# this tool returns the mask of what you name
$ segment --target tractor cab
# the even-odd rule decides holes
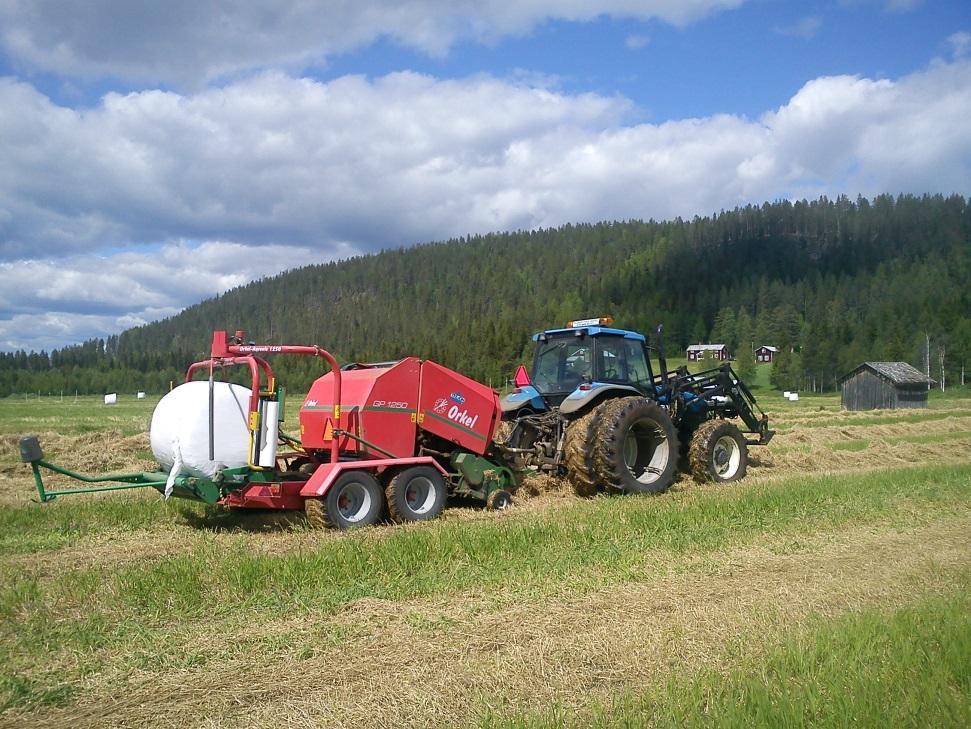
[[[539,412],[555,406],[565,413],[573,412],[610,389],[621,388],[633,394],[646,394],[653,389],[653,374],[647,354],[645,337],[637,332],[611,328],[613,321],[610,317],[570,321],[565,328],[548,330],[532,335],[535,345],[532,369],[526,378],[522,372],[517,374],[517,389],[501,401],[505,413],[520,413],[524,410]]]

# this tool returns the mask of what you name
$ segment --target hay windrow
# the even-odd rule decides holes
[[[527,602],[474,592],[433,599],[357,600],[335,616],[296,615],[272,616],[250,624],[242,644],[233,632],[176,632],[203,659],[165,668],[133,670],[121,662],[87,678],[81,700],[64,707],[42,707],[29,715],[6,714],[8,720],[67,727],[79,724],[249,726],[297,725],[350,727],[449,726],[468,722],[484,709],[521,710],[557,704],[574,713],[623,691],[644,689],[673,671],[728,670],[735,656],[730,648],[740,640],[758,643],[814,616],[838,616],[850,610],[904,606],[930,595],[947,594],[971,567],[966,535],[971,523],[967,514],[904,531],[863,527],[793,547],[764,544],[701,558],[692,568],[645,574],[642,580],[582,595],[552,594]],[[259,678],[234,682],[231,691],[212,690],[231,676]]]

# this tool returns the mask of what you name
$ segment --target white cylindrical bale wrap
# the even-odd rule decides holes
[[[244,386],[222,382],[213,382],[213,459],[209,459],[209,381],[192,381],[176,387],[161,399],[153,413],[150,430],[151,448],[158,462],[168,471],[179,460],[179,474],[212,478],[220,467],[233,468],[248,465],[249,435],[247,420],[251,390]]]

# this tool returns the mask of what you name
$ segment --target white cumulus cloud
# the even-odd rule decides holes
[[[632,104],[622,97],[567,93],[487,76],[448,82],[409,72],[369,80],[355,75],[324,83],[274,72],[191,94],[156,91],[107,95],[97,107],[81,111],[59,106],[26,83],[0,79],[0,255],[0,348],[30,344],[41,329],[30,317],[57,316],[72,322],[76,337],[113,321],[110,331],[178,309],[234,285],[286,268],[388,247],[473,233],[609,219],[687,216],[780,197],[911,192],[971,192],[971,86],[971,62],[958,59],[897,79],[826,76],[805,84],[786,104],[755,119],[726,114],[654,124],[634,122]]]
[[[327,260],[319,251],[292,246],[269,245],[256,248],[220,241],[208,241],[197,245],[179,241],[150,251],[125,251],[104,255],[88,254],[0,263],[0,350],[60,348],[65,344],[108,334],[176,314],[187,305],[215,295],[258,278],[296,267]],[[351,255],[356,251],[345,246],[343,256]]]
[[[492,43],[505,36],[525,34],[544,20],[589,21],[601,16],[646,20],[656,19],[678,26],[742,4],[745,0],[525,0],[513,3],[502,0],[432,0],[352,2],[337,0],[251,0],[247,2],[176,0],[160,3],[101,0],[67,3],[56,0],[0,1],[0,43],[7,54],[26,66],[69,76],[97,77],[101,76],[193,86],[213,78],[269,66],[301,66],[369,45],[383,36],[430,55],[443,55],[458,40]]]

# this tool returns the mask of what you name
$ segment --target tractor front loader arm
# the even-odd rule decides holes
[[[744,382],[739,378],[729,364],[725,363],[716,368],[693,374],[681,374],[675,381],[674,388],[676,392],[689,392],[714,406],[717,402],[716,398],[724,398],[726,402],[748,428],[747,432],[758,436],[758,440],[751,444],[766,445],[776,433],[768,428],[768,418],[758,405],[756,399]]]

